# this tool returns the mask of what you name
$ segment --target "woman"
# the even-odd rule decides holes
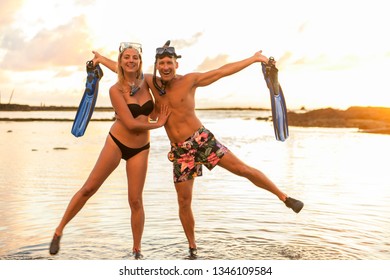
[[[119,164],[121,159],[125,159],[128,185],[128,199],[131,210],[131,225],[133,236],[133,254],[136,259],[142,258],[141,249],[141,240],[144,227],[145,214],[144,213],[142,195],[147,169],[148,162],[150,134],[149,130],[161,127],[165,124],[169,115],[167,107],[162,108],[157,121],[151,122],[149,116],[154,109],[154,103],[146,83],[143,83],[142,64],[142,49],[140,44],[132,43],[121,43],[119,50],[118,63],[118,81],[109,90],[111,102],[117,117],[110,130],[103,148],[97,161],[87,180],[79,191],[74,195],[69,204],[60,223],[56,229],[50,247],[50,254],[57,254],[60,248],[60,241],[65,227],[82,208],[90,197],[95,194],[103,183]]]

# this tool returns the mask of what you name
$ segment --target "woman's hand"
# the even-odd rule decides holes
[[[161,105],[157,123],[161,126],[164,126],[171,112],[170,111],[168,106],[166,105]]]
[[[93,55],[94,53],[94,58],[92,59],[93,63],[94,67],[95,66],[101,62],[100,59],[101,61],[102,56],[96,51],[92,51]]]

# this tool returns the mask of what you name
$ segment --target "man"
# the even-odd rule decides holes
[[[252,56],[243,60],[227,64],[219,68],[203,73],[191,73],[184,75],[177,75],[178,63],[177,59],[182,57],[176,54],[174,47],[169,47],[169,40],[163,47],[156,49],[155,75],[145,74],[144,77],[154,96],[157,110],[163,105],[167,105],[170,109],[170,115],[164,127],[171,143],[171,150],[168,155],[169,160],[173,162],[174,182],[178,197],[179,211],[179,216],[189,244],[189,252],[191,257],[196,257],[197,249],[194,230],[195,222],[191,206],[194,180],[198,176],[202,176],[202,164],[210,170],[218,165],[239,176],[245,177],[258,187],[269,191],[274,194],[297,214],[302,209],[304,204],[300,201],[287,196],[269,179],[260,171],[244,163],[215,138],[213,134],[202,125],[195,112],[195,93],[197,88],[209,85],[224,77],[234,74],[254,63],[268,62],[268,58],[262,55],[262,51],[257,52]],[[116,68],[113,61],[111,61],[95,52],[95,64],[100,62],[112,70]],[[156,77],[156,71],[160,73],[160,78]]]

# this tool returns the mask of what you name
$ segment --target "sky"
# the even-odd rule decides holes
[[[390,23],[386,1],[372,0],[347,1],[343,0],[312,1],[308,0],[257,0],[223,1],[201,0],[193,1],[173,0],[167,1],[145,0],[140,1],[120,0],[0,0],[0,103],[13,103],[33,105],[78,106],[84,90],[86,76],[85,62],[93,58],[92,49],[114,60],[117,59],[119,43],[123,41],[140,42],[143,46],[144,73],[153,73],[155,49],[169,40],[182,57],[179,61],[178,74],[208,71],[228,63],[252,56],[257,50],[262,50],[264,55],[276,57],[280,80],[289,110],[305,107],[311,109],[330,107],[343,109],[353,106],[377,106],[390,107],[390,41],[387,36]],[[226,77],[207,87],[197,89],[196,99],[198,108],[217,107],[251,107],[270,108],[269,93],[261,73],[261,66],[257,63],[231,76]],[[109,89],[117,80],[117,75],[103,66],[104,75],[100,83],[97,106],[111,106],[108,93]]]

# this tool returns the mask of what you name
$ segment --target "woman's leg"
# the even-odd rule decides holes
[[[142,197],[147,172],[148,162],[149,149],[141,152],[136,155],[128,160],[127,159],[126,167],[128,183],[128,199],[131,211],[131,225],[133,237],[133,252],[141,252],[141,241],[144,228],[145,218],[144,208],[143,203],[143,195]]]
[[[95,194],[102,184],[118,165],[121,159],[121,154],[117,146],[112,141],[107,139],[104,146],[95,165],[88,178],[82,187],[72,198],[68,206],[60,223],[56,229],[55,233],[57,236],[61,236],[65,227],[74,217],[82,208],[90,197]]]

